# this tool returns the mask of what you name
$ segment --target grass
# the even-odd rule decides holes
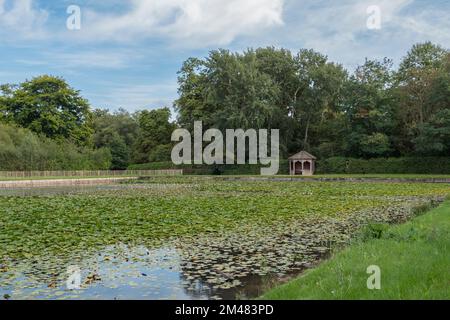
[[[316,268],[306,272],[300,277],[284,285],[275,288],[263,295],[262,299],[450,299],[450,200],[426,214],[418,217],[405,224],[391,227],[382,232],[379,238],[357,243],[340,252],[336,253],[333,257]],[[369,265],[378,265],[381,270],[381,290],[368,290],[366,282],[369,276],[365,271]]]

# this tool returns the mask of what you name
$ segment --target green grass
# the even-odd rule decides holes
[[[330,259],[314,269],[307,271],[300,277],[284,285],[275,288],[263,295],[262,299],[450,299],[450,200],[439,207],[402,225],[391,227],[384,231],[379,239],[374,239],[364,242],[359,242],[336,254]],[[366,283],[369,276],[365,271],[369,265],[378,265],[381,270],[381,290],[369,290]]]

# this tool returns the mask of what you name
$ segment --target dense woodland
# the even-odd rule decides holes
[[[174,103],[177,121],[172,123],[169,107],[132,113],[122,110],[114,112],[95,108],[62,78],[45,75],[17,84],[5,84],[0,87],[0,170],[98,169],[126,169],[129,165],[170,160],[171,134],[176,127],[191,128],[195,120],[202,120],[205,128],[255,128],[280,129],[281,153],[284,157],[301,149],[306,149],[322,159],[334,157],[373,158],[428,156],[450,157],[450,50],[430,43],[415,44],[395,68],[393,61],[387,58],[380,61],[368,60],[351,72],[319,52],[303,49],[296,53],[284,49],[268,48],[250,49],[242,53],[234,53],[223,49],[213,51],[204,59],[190,58],[184,62],[178,75],[179,97]]]

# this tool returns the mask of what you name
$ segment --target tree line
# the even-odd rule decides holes
[[[298,53],[272,47],[251,49],[238,53],[222,49],[212,51],[203,59],[189,58],[183,64],[178,74],[179,96],[174,105],[178,120],[172,121],[169,107],[130,113],[122,109],[112,112],[107,109],[93,109],[85,98],[62,78],[45,75],[17,84],[0,85],[0,170],[91,169],[126,169],[127,165],[170,160],[172,130],[178,127],[192,128],[194,121],[202,121],[204,128],[280,129],[280,151],[283,157],[304,149],[323,159],[337,156],[359,158],[418,156],[450,156],[450,50],[428,42],[414,45],[395,68],[392,59],[368,60],[351,72],[315,50],[301,49]]]
[[[386,58],[380,61],[368,59],[351,73],[339,64],[328,60],[326,56],[316,51],[303,49],[295,54],[288,50],[272,48],[251,49],[241,53],[234,53],[227,50],[212,51],[206,59],[191,58],[187,60],[179,73],[179,99],[174,103],[179,114],[178,123],[185,128],[191,126],[194,120],[202,120],[205,126],[223,128],[279,128],[283,150],[285,156],[302,149],[310,151],[321,158],[340,156],[360,158],[393,157],[417,155],[440,156],[450,155],[450,51],[428,42],[414,45],[395,69],[392,60]]]

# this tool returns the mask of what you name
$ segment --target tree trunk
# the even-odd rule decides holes
[[[310,123],[310,116],[308,116],[307,122],[305,130],[304,145],[305,150],[307,148],[308,138],[309,129]]]

